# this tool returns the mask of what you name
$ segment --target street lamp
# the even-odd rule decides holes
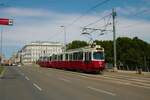
[[[64,51],[66,51],[66,27],[64,26],[59,26],[63,28],[64,34]]]
[[[13,25],[13,20],[12,19],[4,18],[0,18],[0,25],[4,25],[11,26]],[[0,32],[1,36],[1,41],[0,40],[1,44],[1,54],[0,65],[2,60],[2,54],[3,56],[2,52],[3,54],[2,49],[2,44],[3,40],[2,39],[3,39],[2,34],[3,36],[3,29],[1,29],[1,34]]]
[[[1,36],[0,47],[1,47],[0,52],[1,53],[0,58],[0,63],[2,63],[3,53],[2,49],[3,50],[2,48],[3,46],[2,47],[3,42],[2,44],[3,40],[2,41],[3,37],[2,39],[3,33],[3,28],[1,28],[1,33],[0,31]]]

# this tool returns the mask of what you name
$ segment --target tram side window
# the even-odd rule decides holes
[[[63,59],[63,55],[61,53],[60,58],[61,62]]]
[[[63,55],[61,54],[62,55],[57,55],[58,57],[58,61],[61,61],[63,59]]]
[[[47,61],[47,57],[44,57],[44,61]]]
[[[79,52],[78,55],[78,60],[83,60],[83,52]]]
[[[83,52],[76,52],[74,53],[73,54],[73,60],[83,60]]]
[[[91,52],[85,52],[85,61],[91,61]]]
[[[73,60],[78,60],[78,53],[73,53]]]
[[[44,57],[44,61],[46,61],[46,57]]]
[[[58,55],[58,60],[60,60],[60,55]]]
[[[53,54],[52,56],[52,61],[54,61],[54,57],[55,58]]]
[[[68,60],[68,54],[65,54],[65,60]]]
[[[57,55],[55,55],[54,58],[55,62],[57,59]]]
[[[69,61],[72,61],[72,57],[73,58],[71,53],[70,55],[69,53]]]
[[[49,59],[51,62],[52,57],[50,55]]]

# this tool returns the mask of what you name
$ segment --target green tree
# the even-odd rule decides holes
[[[135,70],[137,66],[138,67],[141,66],[144,71],[147,67],[145,66],[148,66],[150,70],[150,44],[142,40],[137,37],[132,38],[124,37],[120,37],[116,39],[117,47],[117,65],[122,64],[124,65],[122,66],[129,66],[127,67],[131,70]],[[103,41],[95,40],[94,42],[98,45],[102,45],[100,46],[104,47],[105,51],[105,56],[107,64],[108,63],[113,63],[113,41]],[[73,49],[83,47],[88,45],[88,43],[84,41],[74,40],[76,41],[73,41],[67,45],[67,49]]]
[[[67,50],[70,49],[80,48],[81,47],[88,46],[87,42],[83,41],[75,40],[73,41],[67,45]]]

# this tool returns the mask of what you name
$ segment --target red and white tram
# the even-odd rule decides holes
[[[42,67],[56,68],[61,69],[74,70],[86,72],[99,72],[104,70],[105,68],[105,61],[104,52],[104,48],[103,48],[99,45],[93,45],[95,46],[91,45],[93,46],[89,46],[81,48],[69,50],[60,54],[54,54],[48,57],[40,57],[39,61],[38,59],[38,64]]]

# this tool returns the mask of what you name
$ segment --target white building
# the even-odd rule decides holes
[[[64,50],[62,50],[63,45],[61,43],[55,42],[44,42],[39,41],[35,42],[31,42],[31,43],[24,46],[21,51],[21,56],[22,54],[21,58],[21,62],[25,64],[26,63],[34,63],[40,58],[38,57],[44,56],[48,56],[54,54],[60,53]]]
[[[0,52],[0,64],[4,62],[5,58],[4,54],[1,54]]]

